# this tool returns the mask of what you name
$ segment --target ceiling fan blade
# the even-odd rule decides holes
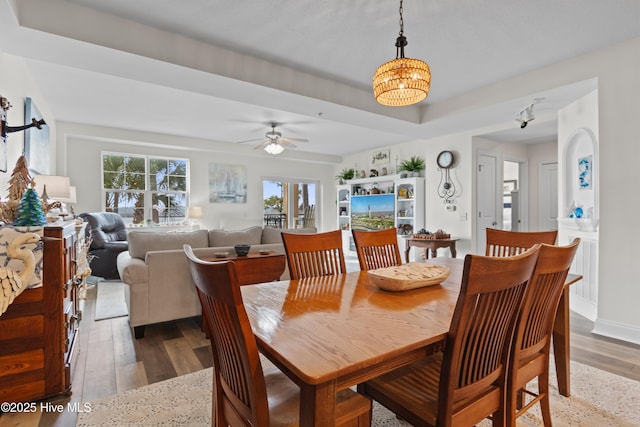
[[[234,142],[237,144],[251,142],[262,141],[263,139],[264,138],[259,138],[257,139],[253,139],[240,141]]]
[[[271,140],[266,139],[262,141],[263,142],[259,144],[254,147],[254,150],[262,149],[271,143]]]
[[[289,148],[297,148],[297,145],[296,145],[291,142],[287,141],[283,139],[281,139],[278,143],[284,147]]]
[[[307,139],[298,138],[286,137],[282,137],[281,136],[280,141],[293,142],[309,142],[309,140]]]

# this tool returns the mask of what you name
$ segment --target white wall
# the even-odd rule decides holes
[[[24,113],[25,107],[25,98],[29,96],[33,99],[48,125],[50,130],[50,173],[55,174],[55,163],[56,137],[56,123],[48,108],[46,101],[41,95],[31,76],[31,75],[22,58],[0,52],[0,94],[9,100],[12,106],[7,113],[7,121],[9,126],[19,126],[25,123]],[[7,150],[7,173],[0,173],[0,196],[6,199],[9,178],[18,158],[22,155],[24,148],[24,131],[8,133],[6,146]]]
[[[78,202],[75,208],[76,213],[101,210],[101,152],[106,151],[136,154],[152,154],[161,156],[189,158],[191,177],[191,204],[203,207],[203,217],[199,222],[203,228],[217,228],[222,224],[261,224],[263,207],[262,177],[274,177],[316,179],[320,181],[321,194],[328,192],[329,196],[323,196],[322,210],[318,225],[321,230],[335,229],[335,193],[333,164],[288,159],[281,156],[271,156],[263,152],[241,147],[234,152],[231,145],[196,139],[114,129],[60,122],[58,126],[60,146],[58,157],[60,169],[71,178],[72,185],[76,185]],[[247,166],[248,194],[247,204],[210,203],[208,199],[208,169],[210,163],[221,163]]]

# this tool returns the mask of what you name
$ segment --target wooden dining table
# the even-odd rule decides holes
[[[459,293],[464,260],[452,258],[436,258],[429,262],[450,267],[450,275],[440,284],[399,292],[383,291],[371,283],[366,272],[353,272],[344,274],[243,286],[241,290],[244,304],[261,353],[300,386],[300,426],[332,426],[334,422],[336,392],[350,387],[420,359],[442,345],[446,337]]]

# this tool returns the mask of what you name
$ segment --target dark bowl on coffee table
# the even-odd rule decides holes
[[[249,252],[251,246],[247,244],[239,244],[234,246],[235,251],[238,256],[246,256]]]

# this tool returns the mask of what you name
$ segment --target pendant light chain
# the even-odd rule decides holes
[[[400,18],[399,22],[400,30],[399,35],[402,36],[403,36],[404,29],[403,12],[403,0],[400,0],[399,12]]]
[[[404,48],[407,44],[407,40],[403,33],[404,33],[403,9],[403,0],[400,0],[400,4],[399,9],[400,18],[399,22],[400,30],[399,35],[396,41],[395,45],[397,49],[396,52],[396,59],[405,58]]]

